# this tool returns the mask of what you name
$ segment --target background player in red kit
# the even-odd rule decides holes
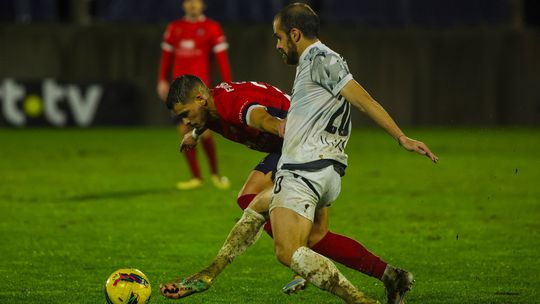
[[[207,86],[211,86],[210,71],[210,54],[214,53],[223,81],[231,81],[231,72],[227,52],[228,44],[219,24],[203,15],[205,5],[203,0],[183,0],[183,7],[185,14],[183,18],[172,22],[168,25],[164,35],[157,88],[157,92],[160,98],[165,102],[169,89],[170,74],[173,79],[184,74],[193,74],[202,79]],[[228,179],[219,175],[215,145],[210,132],[206,132],[201,135],[203,148],[208,159],[211,172],[211,179],[215,186],[221,189],[227,189],[230,185]],[[195,149],[184,151],[192,176],[191,180],[176,183],[177,188],[183,190],[196,188],[202,185],[202,178],[197,158],[197,153]],[[178,129],[182,135],[190,130],[179,120]]]
[[[184,147],[194,146],[196,142],[191,135],[197,137],[198,133],[206,129],[211,129],[228,139],[242,144],[254,150],[270,153],[255,168],[250,174],[238,196],[237,204],[251,216],[267,216],[269,201],[273,183],[272,177],[276,170],[281,151],[285,126],[284,122],[290,103],[288,96],[273,86],[260,82],[235,82],[223,83],[212,89],[207,88],[200,79],[192,75],[184,75],[173,82],[167,101],[167,107],[186,123],[194,128],[193,134],[186,134],[182,143]],[[328,222],[320,225],[314,225],[308,243],[313,250],[342,264],[380,280],[388,264],[376,256],[355,240],[328,230]],[[223,246],[210,266],[186,279],[165,284],[159,289],[163,295],[170,298],[179,298],[208,289],[219,274],[241,252],[235,251],[239,246]],[[304,286],[304,279],[297,278],[283,288],[283,292],[290,293]],[[272,236],[272,229],[268,221],[263,228]],[[232,230],[245,228],[236,226]],[[232,243],[229,238],[224,244]]]

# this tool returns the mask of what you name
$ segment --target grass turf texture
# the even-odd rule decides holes
[[[159,296],[158,283],[197,271],[211,260],[241,213],[235,203],[236,195],[246,176],[264,155],[216,137],[221,169],[233,182],[232,190],[219,191],[208,184],[196,191],[182,192],[173,189],[175,181],[187,178],[185,162],[177,153],[178,139],[173,129],[15,130],[0,129],[0,243],[2,254],[0,269],[0,303],[104,303],[103,284],[111,272],[120,267],[137,267],[149,277],[153,287],[153,303],[173,303]],[[340,198],[331,209],[331,229],[355,238],[389,262],[411,270],[418,282],[408,298],[410,303],[538,303],[540,237],[540,165],[539,130],[411,129],[408,134],[426,141],[440,157],[440,163],[434,166],[426,158],[407,153],[380,130],[355,130],[348,147],[350,161]],[[340,303],[338,299],[312,286],[297,296],[283,295],[279,289],[291,278],[291,273],[274,259],[270,237],[264,235],[261,240],[235,261],[217,280],[210,290],[182,301],[188,303]],[[354,284],[371,296],[383,300],[383,287],[379,282],[347,268],[339,267]]]

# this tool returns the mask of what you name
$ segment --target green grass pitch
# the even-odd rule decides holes
[[[153,286],[152,303],[175,303],[161,297],[158,292],[159,283],[200,269],[211,260],[241,213],[236,204],[236,196],[247,174],[264,155],[216,136],[221,168],[234,184],[231,190],[219,191],[208,185],[191,193],[174,190],[174,182],[187,177],[185,162],[178,154],[178,139],[174,129],[17,130],[0,128],[0,303],[104,303],[103,284],[110,273],[121,267],[137,267],[148,276]],[[427,159],[404,151],[381,130],[355,129],[347,150],[350,157],[341,196],[331,208],[330,228],[359,240],[374,252],[392,264],[408,269],[415,274],[417,283],[408,297],[408,303],[539,303],[540,278],[540,129],[438,129],[407,129],[408,135],[424,140],[441,159],[436,166]],[[264,235],[261,240],[235,261],[217,280],[211,290],[180,301],[186,303],[340,303],[338,299],[312,286],[297,296],[282,295],[280,288],[291,278],[291,272],[279,264],[273,255],[271,239]],[[364,293],[383,301],[384,292],[380,283],[348,268],[339,267]]]

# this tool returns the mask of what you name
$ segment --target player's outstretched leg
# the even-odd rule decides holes
[[[414,279],[412,273],[406,271],[392,266],[388,265],[383,275],[382,280],[384,284],[386,289],[387,299],[387,304],[400,304],[404,303],[405,296],[407,292],[411,289],[414,283]]]
[[[195,293],[202,292],[210,288],[213,282],[213,278],[207,274],[202,271],[191,276],[185,279],[181,279],[160,285],[160,291],[162,295],[168,298],[175,299],[186,297]]]
[[[203,270],[183,280],[182,279],[167,283],[160,286],[160,291],[162,295],[168,298],[176,299],[188,296],[195,293],[202,292],[210,288],[214,280],[223,270],[227,266],[239,255],[257,241],[261,234],[262,230],[261,228],[266,221],[264,217],[251,209],[247,207],[242,217],[235,225],[230,232],[225,242],[211,264]]]

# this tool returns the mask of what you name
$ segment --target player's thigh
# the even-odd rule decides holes
[[[271,184],[265,189],[264,189],[254,197],[248,207],[249,208],[266,217],[268,216],[270,202],[272,197],[272,190],[273,188]]]
[[[308,246],[311,247],[318,243],[328,232],[328,216],[329,208],[325,207],[317,210],[315,216],[312,229],[309,236],[308,242]]]
[[[249,194],[253,194],[260,193],[264,189],[272,185],[273,183],[273,177],[277,169],[277,165],[279,161],[281,155],[278,153],[270,153],[263,158],[256,166],[252,172],[251,172],[243,186],[238,196]]]
[[[280,207],[275,207],[270,214],[270,219],[272,223],[272,229],[276,254],[280,262],[288,266],[290,266],[292,256],[299,247],[306,246],[307,244],[308,237],[312,227],[312,222],[308,219],[294,211],[288,208]]]
[[[273,183],[271,177],[273,172],[264,173],[257,170],[252,170],[248,176],[238,195],[239,197],[244,195],[251,194],[255,194],[259,193],[268,187],[272,187]]]

